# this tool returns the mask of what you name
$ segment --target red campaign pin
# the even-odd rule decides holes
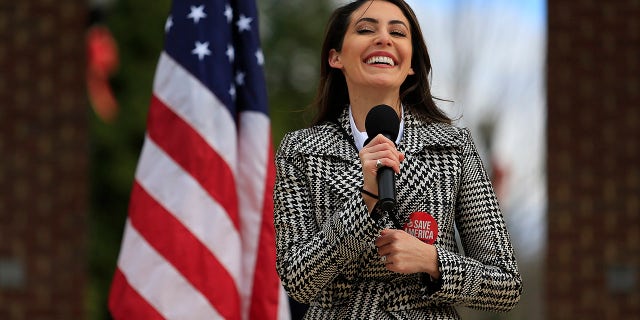
[[[438,232],[438,228],[436,220],[429,214],[425,212],[417,211],[419,212],[414,212],[410,215],[409,220],[404,226],[404,231],[414,236],[424,242],[428,244],[434,244],[437,238]]]

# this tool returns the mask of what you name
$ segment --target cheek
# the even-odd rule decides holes
[[[409,46],[403,48],[402,53],[403,51],[403,55],[407,61],[411,62],[413,52],[413,48],[409,45]]]
[[[406,55],[406,59],[408,66],[409,70],[409,74],[414,74],[414,71],[412,67],[413,63],[412,62],[413,55],[412,57],[412,52],[413,51],[409,50]]]

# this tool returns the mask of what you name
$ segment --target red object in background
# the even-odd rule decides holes
[[[508,167],[495,157],[493,157],[491,162],[492,170],[491,179],[494,190],[499,201],[503,201],[507,195],[507,180],[509,176],[510,172]]]
[[[117,69],[119,63],[117,45],[110,31],[104,26],[96,25],[89,28],[87,32],[87,84],[88,94],[94,110],[101,119],[106,122],[110,122],[115,119],[118,111],[118,105],[110,86],[109,78]]]

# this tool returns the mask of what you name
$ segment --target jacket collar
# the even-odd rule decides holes
[[[463,141],[458,129],[450,125],[441,123],[427,123],[419,119],[411,110],[412,109],[405,106],[403,116],[405,122],[403,136],[398,147],[400,151],[413,153],[422,151],[425,147],[457,147],[462,145]],[[348,108],[345,108],[338,119],[341,130],[348,134],[350,141],[353,141],[353,137],[350,124]]]
[[[301,143],[300,147],[297,151],[307,154],[326,155],[335,156],[348,161],[358,160],[358,152],[355,146],[350,124],[349,117],[348,108],[345,107],[342,111],[336,122],[327,122],[312,128],[308,137],[316,142],[308,141]],[[439,123],[426,123],[422,121],[412,113],[410,108],[405,107],[403,116],[405,121],[403,137],[399,144],[398,149],[405,153],[418,153],[427,148],[438,148],[459,147],[463,143],[461,135],[458,129],[450,125]]]

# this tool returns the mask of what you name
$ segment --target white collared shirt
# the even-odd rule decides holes
[[[350,123],[355,144],[359,152],[363,147],[364,143],[368,138],[366,131],[362,132],[358,130],[355,124],[352,113],[351,106],[349,106],[349,111]],[[401,140],[403,134],[404,124],[404,116],[401,117],[398,135],[395,142],[397,146]],[[401,105],[401,114],[403,115],[404,111],[403,105]]]

